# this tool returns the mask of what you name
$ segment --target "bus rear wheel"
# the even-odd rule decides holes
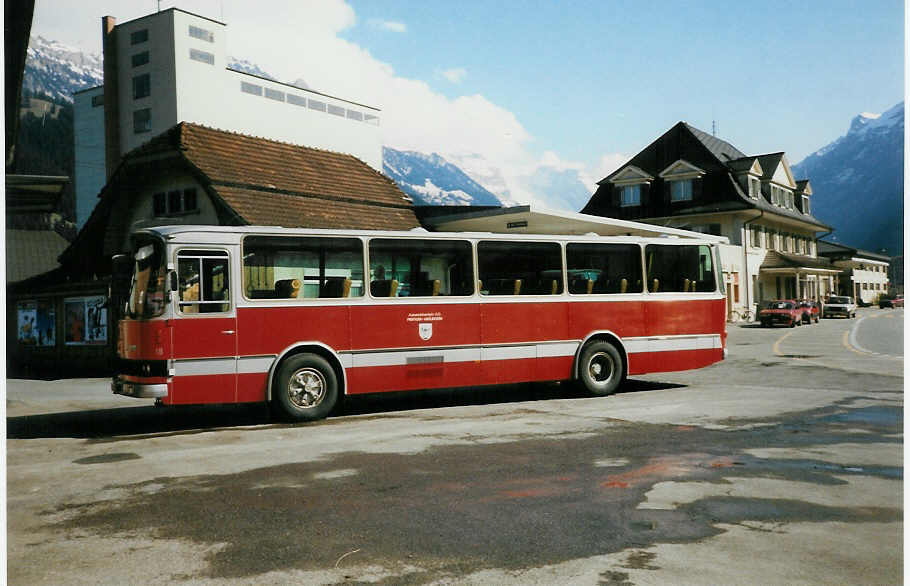
[[[291,357],[284,361],[278,370],[273,391],[272,404],[279,416],[292,421],[311,421],[325,418],[333,409],[338,399],[338,386],[335,371],[325,359],[313,354],[300,354]]]
[[[581,352],[579,366],[579,379],[585,391],[594,396],[606,396],[614,393],[618,388],[624,378],[624,366],[620,353],[613,344],[603,341],[596,341],[586,345]]]

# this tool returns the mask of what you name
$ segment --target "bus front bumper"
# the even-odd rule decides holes
[[[143,383],[127,380],[121,376],[117,376],[112,379],[111,386],[113,394],[128,396],[138,398],[162,398],[167,397],[168,393],[167,383]]]

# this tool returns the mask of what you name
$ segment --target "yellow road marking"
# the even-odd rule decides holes
[[[842,343],[845,348],[857,354],[862,355],[869,355],[869,353],[860,350],[854,347],[850,344],[848,339],[849,337],[850,329],[844,332],[842,339]]]
[[[794,334],[797,330],[792,328],[791,331],[784,335],[776,341],[773,347],[773,350],[776,356],[783,356],[783,354],[780,350],[779,346],[785,339]]]

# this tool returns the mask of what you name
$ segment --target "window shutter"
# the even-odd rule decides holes
[[[667,205],[671,202],[671,182],[663,179],[663,185],[662,189],[663,197],[663,204]]]
[[[621,198],[622,186],[613,186],[612,193],[612,199],[611,203],[612,207],[616,207],[616,208],[620,207],[621,203]]]
[[[702,195],[703,189],[702,185],[703,181],[701,177],[697,177],[692,179],[692,200],[700,199]]]
[[[651,185],[648,183],[643,183],[640,187],[640,206],[648,206],[650,199],[650,193]]]

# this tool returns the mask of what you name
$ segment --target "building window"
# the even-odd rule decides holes
[[[288,93],[287,96],[287,102],[291,104],[303,107],[307,106],[306,98],[293,94]]]
[[[147,42],[149,37],[148,33],[148,29],[142,29],[132,32],[130,36],[131,45],[141,44],[139,43]]]
[[[105,95],[102,94],[98,95],[92,96],[91,103],[92,107],[99,107],[104,105],[104,96]]]
[[[311,109],[324,112],[326,111],[326,104],[323,102],[311,99],[308,99],[308,107]]]
[[[749,193],[750,197],[756,199],[760,196],[761,190],[761,185],[759,179],[749,177]]]
[[[671,202],[688,201],[692,201],[692,180],[690,179],[684,180],[672,181],[670,184],[671,197],[670,198]]]
[[[132,78],[133,94],[133,99],[139,99],[147,97],[150,95],[150,73],[144,73],[146,74],[139,75]]]
[[[805,214],[809,214],[811,213],[810,209],[810,205],[809,196],[806,195],[802,195],[802,212]]]
[[[151,131],[151,110],[148,108],[133,111],[133,118],[134,132],[135,134]]]
[[[246,82],[241,82],[241,91],[250,94],[260,96],[262,95],[262,87],[258,85]]]
[[[635,206],[640,205],[641,187],[639,183],[634,185],[621,186],[620,203],[620,207]]]
[[[285,96],[284,92],[283,92],[269,88],[265,88],[265,97],[274,100],[283,102],[285,100]]]
[[[139,53],[133,54],[131,58],[131,63],[132,67],[136,67],[150,63],[149,62],[149,51],[144,51]]]
[[[204,63],[211,65],[214,65],[215,61],[215,56],[211,53],[203,51],[193,48],[191,48],[189,53],[190,59],[196,61]]]
[[[347,118],[359,121],[363,121],[363,114],[360,112],[353,110],[348,109],[346,112],[347,114]]]
[[[189,188],[181,190],[174,190],[167,192],[158,192],[153,195],[153,216],[159,217],[184,214],[194,212],[198,210],[198,204],[196,188]]]
[[[214,41],[214,35],[211,31],[191,25],[189,25],[189,36],[198,39],[208,42],[213,43]]]
[[[756,226],[752,226],[750,230],[751,236],[751,246],[754,248],[761,248],[761,228]]]
[[[345,117],[345,108],[330,104],[328,104],[327,109],[328,113],[335,115]]]

